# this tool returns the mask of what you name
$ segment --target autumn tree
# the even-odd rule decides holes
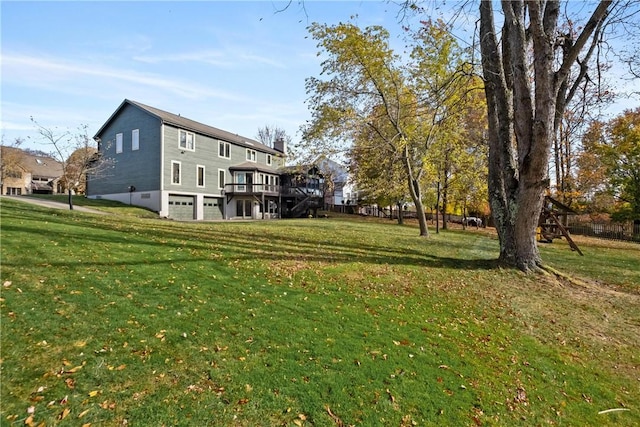
[[[574,21],[576,32],[567,34],[560,31],[561,2],[554,0],[516,0],[501,2],[502,16],[496,19],[493,1],[480,1],[480,45],[486,96],[489,128],[489,200],[500,243],[500,259],[505,265],[515,266],[524,271],[537,270],[542,264],[535,237],[535,231],[542,206],[544,193],[549,183],[547,168],[557,122],[556,117],[564,113],[570,91],[569,74],[576,67],[588,67],[589,52],[601,42],[604,28],[625,6],[611,1],[599,1],[583,26]],[[572,85],[585,78],[586,73],[579,73]],[[496,21],[502,25],[500,32],[496,31]]]
[[[403,215],[402,208],[405,201],[409,198],[400,156],[394,146],[381,143],[378,134],[370,127],[364,127],[357,133],[352,146],[348,152],[349,164],[349,171],[357,182],[359,191],[364,195],[366,202],[380,206],[396,206],[398,210],[397,222],[403,224]]]
[[[113,165],[112,161],[101,157],[98,153],[96,142],[88,134],[88,125],[81,125],[75,133],[68,130],[59,130],[55,128],[48,128],[40,124],[32,116],[31,120],[40,136],[40,142],[53,147],[52,156],[62,165],[63,173],[60,182],[68,194],[69,209],[73,210],[72,194],[83,192],[86,187],[86,180],[88,173],[94,177],[106,175]]]
[[[482,83],[473,78],[469,82],[468,99],[464,108],[460,110],[455,121],[456,125],[455,130],[456,142],[454,154],[454,172],[450,183],[452,203],[461,208],[464,217],[471,212],[478,215],[486,213],[488,196],[487,189],[487,175],[488,171],[487,158],[488,149],[487,144],[486,105]]]
[[[585,156],[598,162],[596,172],[593,171],[593,163],[587,165],[588,169],[584,171],[585,179],[596,173],[603,174],[596,177],[599,181],[595,186],[601,190],[605,189],[623,204],[617,215],[622,219],[640,219],[640,107],[633,110],[626,110],[605,124],[601,123],[595,123],[591,130],[590,138],[585,141]]]
[[[581,211],[591,215],[595,215],[605,213],[610,213],[614,205],[615,201],[608,191],[609,186],[607,174],[600,155],[596,147],[603,144],[605,122],[598,120],[594,120],[590,124],[582,138],[581,143],[581,149],[576,160],[577,171],[575,179],[576,190],[579,194],[578,202],[578,206]]]
[[[404,180],[417,211],[421,236],[428,236],[428,232],[419,182],[422,171],[423,153],[420,146],[414,143],[412,132],[415,126],[416,108],[415,96],[400,65],[400,59],[389,46],[389,33],[380,26],[369,27],[362,30],[353,24],[342,24],[331,26],[314,23],[309,30],[321,50],[327,57],[322,63],[322,75],[327,76],[326,80],[313,77],[307,79],[306,87],[310,97],[308,102],[312,113],[312,120],[303,130],[303,139],[308,147],[322,147],[320,151],[329,152],[338,144],[343,143],[347,148],[366,127],[376,134],[376,141],[398,155],[404,172]]]
[[[421,22],[421,27],[413,35],[415,45],[411,52],[412,65],[411,72],[416,86],[416,90],[422,97],[422,111],[419,115],[420,123],[427,147],[427,158],[434,170],[440,197],[442,201],[443,228],[447,229],[446,213],[450,200],[450,184],[457,171],[462,148],[466,143],[466,136],[462,130],[465,112],[474,93],[482,90],[482,84],[477,81],[473,86],[472,68],[466,51],[462,49],[452,35],[451,28],[441,20],[434,21],[429,20]]]
[[[554,181],[551,186],[554,196],[568,206],[581,196],[577,187],[577,160],[580,154],[580,143],[588,128],[593,121],[600,118],[604,109],[614,101],[617,95],[610,83],[610,79],[607,73],[611,68],[611,63],[603,57],[599,58],[595,61],[590,61],[600,47],[598,43],[592,43],[581,59],[579,65],[571,69],[565,83],[561,87],[559,98],[564,101],[564,107],[557,110],[554,122],[555,134],[552,148],[551,163],[551,169],[554,173]],[[558,30],[563,38],[575,39],[578,29],[570,18]],[[591,67],[589,62],[595,62]],[[563,49],[571,45],[568,43]],[[557,60],[562,60],[561,55]]]
[[[463,55],[443,22],[424,21],[411,40],[411,57],[403,60],[389,47],[389,32],[378,26],[362,29],[350,24],[331,26],[313,24],[310,30],[327,59],[322,62],[322,73],[327,79],[307,78],[307,90],[311,95],[309,103],[313,119],[303,132],[308,144],[317,146],[327,142],[339,141],[348,146],[363,134],[376,135],[370,139],[380,152],[386,152],[389,160],[398,162],[407,191],[416,210],[421,236],[428,236],[423,200],[423,184],[426,169],[426,154],[430,148],[442,135],[441,129],[458,106],[458,82],[465,76],[462,59]]]
[[[5,194],[5,183],[8,178],[12,178],[21,175],[22,172],[21,167],[23,160],[23,152],[20,147],[24,140],[17,138],[10,145],[0,144],[0,194]]]

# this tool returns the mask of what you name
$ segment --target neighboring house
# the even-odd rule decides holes
[[[259,219],[280,217],[280,206],[297,205],[301,200],[301,195],[281,186],[286,148],[283,142],[276,142],[273,149],[253,139],[244,137],[130,100],[125,100],[95,135],[100,155],[114,161],[112,170],[104,176],[87,176],[87,196],[91,198],[104,198],[145,207],[157,212],[161,216],[180,220]]]
[[[61,163],[50,157],[45,155],[33,154],[18,148],[2,146],[2,194],[9,195],[42,194],[56,194],[62,192],[59,182],[63,172],[63,167]]]
[[[322,155],[315,163],[325,176],[330,183],[328,183],[329,190],[325,192],[325,205],[327,209],[332,209],[333,207],[347,204],[352,205],[356,205],[358,201],[358,196],[355,187],[351,181],[350,175],[347,168],[341,164]]]

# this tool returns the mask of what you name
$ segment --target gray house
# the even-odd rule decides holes
[[[279,169],[284,166],[286,148],[283,143],[278,143],[272,148],[253,140],[130,100],[124,100],[95,136],[101,156],[115,160],[109,173],[87,177],[87,197],[92,198],[103,198],[149,208],[164,217],[182,220],[240,219],[247,218],[259,219],[278,217],[281,202]]]

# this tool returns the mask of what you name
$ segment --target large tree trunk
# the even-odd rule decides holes
[[[606,17],[611,1],[602,1],[573,45],[564,53],[560,67],[554,73],[554,56],[559,8],[559,1],[503,1],[504,23],[499,45],[494,24],[493,1],[480,1],[480,37],[482,62],[488,111],[489,133],[489,200],[500,243],[500,262],[526,271],[537,270],[541,263],[535,237],[535,232],[542,207],[544,192],[548,185],[547,166],[554,133],[554,118],[563,113],[565,102],[557,102],[558,94],[574,62],[590,37]],[[531,87],[531,65],[533,69],[534,88]],[[532,51],[532,65],[529,60]]]
[[[546,105],[534,104],[531,95],[525,57],[527,53],[524,20],[524,5],[520,2],[504,2],[505,22],[502,35],[502,50],[499,49],[493,21],[492,2],[481,2],[481,39],[482,61],[485,80],[485,91],[488,104],[489,132],[489,199],[500,242],[500,262],[527,271],[536,269],[541,260],[535,238],[535,231],[542,206],[543,192],[546,186],[546,167],[548,159],[548,148],[551,141],[548,135],[548,111],[555,111],[553,101]],[[554,58],[536,53],[536,60],[535,77]],[[548,76],[541,76],[540,86],[537,79],[535,95],[548,90]]]

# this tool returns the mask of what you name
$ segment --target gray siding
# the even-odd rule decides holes
[[[160,175],[158,171],[161,163],[160,140],[160,120],[135,106],[125,105],[121,112],[102,131],[98,136],[101,141],[101,148],[104,156],[116,160],[113,166],[104,176],[92,178],[88,186],[88,196],[127,192],[129,186],[134,185],[137,192],[160,190]],[[133,129],[139,129],[139,150],[132,151],[132,133]],[[123,153],[116,153],[116,136],[119,132],[123,134]]]
[[[218,185],[218,170],[223,169],[227,170],[226,183],[231,183],[232,178],[228,167],[246,162],[246,147],[230,144],[230,158],[219,157],[219,140],[200,134],[195,134],[195,150],[191,151],[179,147],[179,129],[165,124],[164,129],[165,158],[164,177],[164,190],[176,192],[219,194]],[[181,185],[172,184],[172,162],[180,162],[181,174]],[[205,188],[197,186],[197,165],[205,166]],[[266,166],[266,153],[256,150],[256,165]],[[277,168],[283,162],[280,158],[272,155],[272,167]]]

